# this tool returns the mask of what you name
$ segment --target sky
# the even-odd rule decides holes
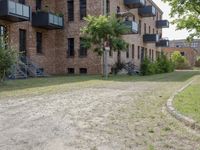
[[[163,36],[164,38],[167,37],[169,38],[169,40],[179,39],[183,39],[187,38],[188,34],[189,35],[187,31],[188,30],[177,30],[176,32],[176,26],[171,24],[170,23],[170,27],[168,28],[164,28],[163,31]],[[168,19],[166,20],[172,21],[172,17],[171,19],[169,15],[170,13],[170,6],[166,3],[165,3],[160,0],[153,0],[161,9],[162,11],[163,9],[163,19]]]

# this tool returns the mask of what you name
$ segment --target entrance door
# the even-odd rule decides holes
[[[27,52],[26,47],[26,30],[24,30],[20,29],[19,32],[19,49],[20,53],[22,56],[26,56]]]

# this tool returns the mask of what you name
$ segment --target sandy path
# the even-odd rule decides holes
[[[200,146],[200,138],[187,131],[184,126],[168,115],[161,112],[168,96],[176,89],[180,87],[183,83],[173,83],[145,82],[131,83],[125,82],[121,83],[117,82],[111,85],[86,88],[67,92],[52,94],[45,94],[28,98],[6,99],[0,101],[0,150],[69,150],[77,149],[108,150],[112,149],[119,150],[131,149],[138,150],[146,150],[151,147],[164,150],[199,150]]]

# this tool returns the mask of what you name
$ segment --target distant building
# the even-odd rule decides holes
[[[196,49],[188,47],[189,48],[183,47],[171,47],[167,48],[163,48],[163,52],[170,58],[173,52],[178,51],[182,54],[181,55],[186,57],[189,62],[190,65],[193,66],[194,66],[196,61],[199,54],[199,53]]]
[[[194,39],[190,44],[186,39],[182,39],[180,40],[174,40],[170,41],[170,47],[171,47],[175,48],[173,47],[182,48],[193,48],[199,51],[200,53],[200,39]]]

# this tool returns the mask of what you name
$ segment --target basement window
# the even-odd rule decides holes
[[[87,74],[87,68],[80,68],[80,74]]]

